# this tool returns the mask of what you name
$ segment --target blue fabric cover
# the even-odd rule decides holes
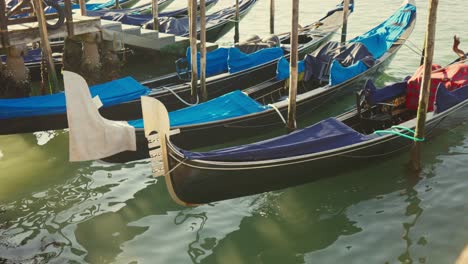
[[[334,118],[329,118],[304,129],[298,130],[290,134],[251,144],[244,145],[206,152],[193,152],[181,150],[186,158],[192,159],[222,161],[249,161],[275,159],[290,157],[326,151],[362,142],[375,137],[376,136],[367,136],[359,133],[340,121]]]
[[[100,10],[108,8],[111,8],[115,6],[115,0],[108,0],[110,1],[100,4],[86,4],[86,8],[89,10]],[[124,4],[130,0],[120,0],[119,3],[120,4]]]
[[[332,86],[337,85],[350,79],[358,75],[363,72],[364,72],[369,68],[361,61],[359,61],[348,67],[345,67],[341,65],[338,61],[334,60],[331,65],[330,72],[330,85]]]
[[[399,9],[390,17],[385,21],[378,26],[364,34],[354,39],[350,40],[350,42],[360,42],[366,46],[368,50],[372,53],[375,59],[380,58],[393,44],[401,35],[408,26],[412,18],[416,11],[416,7],[410,4],[407,4]]]
[[[365,90],[366,95],[367,93],[366,98],[369,104],[373,105],[380,102],[384,102],[400,95],[405,94],[407,87],[407,81],[395,83],[380,89],[377,89],[372,80],[369,79],[366,83]]]
[[[258,65],[277,59],[284,55],[283,49],[279,47],[275,47],[271,48],[265,48],[250,54],[246,54],[242,52],[236,48],[229,48],[228,67],[230,73],[234,73],[257,66]]]
[[[279,80],[284,80],[290,77],[290,65],[288,60],[283,56],[284,57],[281,57],[277,64],[277,69],[276,74],[277,72],[276,79]],[[302,61],[298,61],[298,73],[303,73],[305,68],[304,61],[305,60],[300,60]]]
[[[88,3],[86,4],[85,5],[87,10],[99,10],[100,8],[103,4],[101,3],[96,3],[92,4]],[[78,4],[72,4],[72,9],[80,9],[80,5]]]
[[[229,48],[218,48],[206,54],[206,72],[207,76],[211,76],[223,73],[228,71],[228,60]],[[191,50],[189,46],[186,52],[186,56],[188,64],[189,69],[191,69]],[[198,77],[200,77],[200,52],[197,52]]]
[[[34,96],[25,98],[9,99],[0,99],[0,119],[5,119],[9,118],[33,116],[57,114],[66,112],[65,94],[62,92],[56,94],[41,96]],[[92,86],[90,90],[92,96],[100,95],[99,96],[104,106],[109,106],[137,99],[141,96],[149,94],[150,90],[146,87],[142,85],[131,77],[128,77],[98,85]]]
[[[464,86],[452,91],[448,91],[446,87],[445,87],[443,83],[440,83],[437,89],[435,101],[435,113],[439,113],[444,111],[461,102],[465,101],[468,97],[468,86]]]
[[[32,50],[28,50],[28,54],[24,56],[23,57],[25,63],[40,62],[41,62],[42,58],[42,50],[40,49],[30,49]],[[5,55],[1,55],[0,58],[2,62],[6,62],[7,58],[7,56]]]
[[[215,121],[241,116],[264,111],[269,108],[260,104],[240,91],[237,90],[206,102],[193,106],[170,112],[169,115],[170,123],[171,127],[198,124]],[[143,128],[143,119],[128,121],[128,123],[136,128]]]
[[[152,15],[150,14],[128,14],[120,12],[108,11],[100,15],[95,15],[100,13],[92,13],[88,15],[93,16],[100,16],[101,19],[120,22],[124,24],[131,25],[141,26],[146,23],[152,19]],[[94,12],[92,11],[91,11],[87,13]]]

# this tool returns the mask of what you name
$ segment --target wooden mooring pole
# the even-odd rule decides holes
[[[274,34],[275,24],[274,25],[275,19],[275,0],[270,0],[270,34]]]
[[[291,132],[296,129],[296,101],[298,78],[298,31],[299,23],[298,25],[299,9],[299,0],[293,0],[292,13],[291,43],[290,58],[290,73],[289,94],[288,117],[288,131]]]
[[[73,17],[72,14],[72,7],[71,0],[64,0],[64,9],[66,20],[67,29],[68,37],[70,37],[74,35]]]
[[[202,101],[206,101],[208,98],[206,86],[206,8],[206,4],[205,0],[200,0],[200,55],[200,66],[201,70],[200,77],[200,81],[201,93]]]
[[[82,16],[86,16],[87,14],[87,12],[85,0],[79,0],[79,2],[81,13]]]
[[[189,18],[190,38],[191,60],[191,93],[192,103],[196,103],[198,95],[197,92],[198,75],[197,56],[197,0],[189,0]]]
[[[152,0],[152,6],[153,24],[153,30],[159,31],[159,21],[158,17],[159,15],[158,4],[158,0]]]
[[[430,92],[431,78],[432,66],[434,50],[436,26],[437,14],[438,0],[430,0],[429,9],[429,13],[425,41],[424,68],[420,93],[418,110],[417,111],[417,121],[415,133],[415,138],[424,138],[425,132],[425,124]],[[418,172],[421,171],[421,149],[422,145],[420,141],[415,141],[412,150],[412,157],[411,164],[413,170]]]
[[[5,0],[0,0],[0,34],[2,45],[3,47],[9,46],[8,27],[7,25],[8,21],[5,15],[6,13],[6,4]]]
[[[240,16],[239,4],[239,0],[236,0],[235,20],[235,28],[234,43],[238,43],[240,38],[239,28]]]
[[[56,92],[58,88],[58,81],[54,62],[52,57],[52,53],[48,37],[48,33],[46,25],[46,20],[43,6],[41,0],[33,0],[33,4],[38,22],[38,26],[41,40],[41,46],[43,55],[47,61],[49,78],[51,87],[50,88],[52,93]]]
[[[119,0],[115,0],[115,4],[114,8],[117,9],[121,9],[120,2]]]
[[[347,36],[347,27],[349,8],[349,0],[344,0],[343,5],[343,21],[341,39],[341,44],[345,44]]]

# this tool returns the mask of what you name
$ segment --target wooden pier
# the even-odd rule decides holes
[[[40,41],[39,27],[37,22],[32,22],[28,23],[18,24],[8,26],[6,34],[2,34],[2,40],[0,43],[0,48],[6,48]],[[73,31],[74,35],[80,35],[88,33],[92,33],[101,31],[101,19],[98,17],[90,17],[74,14],[72,23]],[[66,38],[69,34],[67,28],[67,22],[58,29],[54,30],[48,30],[48,38],[53,39]]]

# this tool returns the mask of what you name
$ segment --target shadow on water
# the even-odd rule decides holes
[[[415,260],[414,246],[423,247],[430,238],[426,235],[419,235],[418,226],[425,213],[426,206],[421,196],[429,188],[421,185],[430,185],[431,179],[439,177],[436,171],[445,162],[444,155],[449,155],[468,142],[462,128],[448,133],[425,145],[423,160],[426,165],[420,178],[409,178],[404,165],[408,154],[379,162],[333,178],[297,187],[190,208],[179,207],[170,199],[163,178],[153,179],[150,175],[148,161],[131,163],[120,166],[97,163],[80,163],[75,167],[74,176],[59,180],[47,189],[42,184],[28,190],[30,194],[0,207],[0,254],[4,260],[15,262],[34,261],[62,261],[100,263],[191,263],[302,263],[317,259],[324,259],[323,254],[329,259],[337,260],[355,251],[365,254],[359,243],[371,247],[384,235],[397,239],[396,247],[386,246],[387,250],[374,257],[379,261],[393,259],[404,263]],[[382,218],[393,219],[386,224],[393,227],[387,231],[381,223]],[[345,240],[363,234],[366,239],[351,242]],[[338,250],[338,254],[330,254],[329,250]],[[370,202],[377,206],[368,207]],[[382,229],[380,234],[375,228]]]

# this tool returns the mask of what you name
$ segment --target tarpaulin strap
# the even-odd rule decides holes
[[[285,125],[286,123],[287,125],[287,123],[285,119],[282,115],[278,108],[273,104],[268,104],[268,106],[272,107],[277,113]]]
[[[168,91],[171,93],[178,99],[183,103],[188,106],[193,106],[198,104],[199,102],[199,98],[197,93],[197,101],[193,104],[189,103],[183,99],[176,93],[171,89],[167,87],[163,86],[162,87],[158,87],[160,88]]]
[[[418,138],[414,137],[415,133],[415,131],[409,128],[402,126],[392,126],[390,129],[392,130],[378,130],[374,131],[374,134],[380,135],[387,134],[392,134],[396,135],[412,140],[416,142],[421,142],[425,140],[424,138]],[[413,136],[408,135],[397,131],[398,129],[403,130],[405,130],[413,134]]]

